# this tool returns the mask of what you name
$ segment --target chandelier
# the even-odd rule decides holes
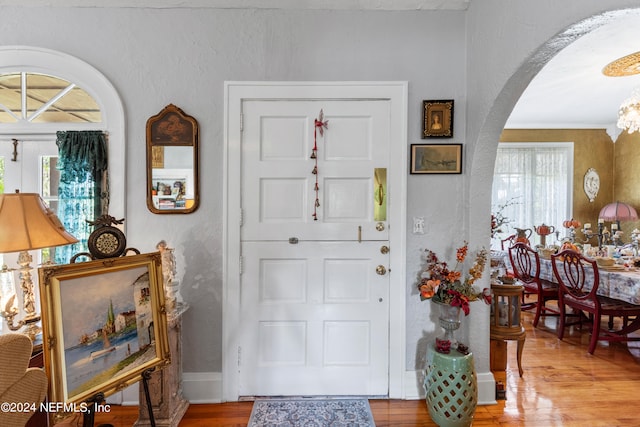
[[[640,131],[640,87],[633,90],[631,97],[625,100],[621,105],[618,112],[618,116],[617,127],[626,130],[630,134],[636,131]]]

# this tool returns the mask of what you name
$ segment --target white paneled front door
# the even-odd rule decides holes
[[[391,246],[389,230],[395,222],[391,206],[404,198],[392,193],[397,183],[390,179],[401,167],[391,164],[394,121],[390,99],[342,99],[292,98],[285,96],[279,99],[242,99],[239,105],[242,113],[239,154],[240,200],[239,250],[241,255],[238,288],[229,293],[238,296],[238,322],[234,339],[237,343],[238,367],[238,396],[309,395],[389,395]],[[314,123],[322,109],[327,124],[322,136]],[[317,148],[316,159],[312,156],[314,144]]]
[[[243,267],[241,282],[241,312],[243,335],[240,386],[241,395],[361,394],[370,395],[387,395],[388,333],[388,252],[381,253],[380,247],[389,247],[387,218],[374,219],[375,197],[375,170],[387,170],[389,157],[389,101],[248,100],[243,103],[242,188],[243,224],[241,228]],[[322,109],[327,123],[321,135],[315,124]],[[315,158],[311,156],[315,144],[317,148]]]

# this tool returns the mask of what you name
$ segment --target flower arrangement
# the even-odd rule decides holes
[[[482,276],[487,258],[487,250],[483,249],[479,250],[473,264],[464,279],[460,270],[468,253],[468,243],[465,241],[463,246],[456,250],[456,266],[451,270],[447,263],[440,260],[432,250],[425,250],[426,258],[426,265],[421,274],[421,278],[418,284],[421,300],[431,299],[434,301],[453,306],[460,307],[467,316],[470,311],[469,302],[481,299],[490,304],[490,294],[487,290],[477,291],[474,287],[474,283]]]

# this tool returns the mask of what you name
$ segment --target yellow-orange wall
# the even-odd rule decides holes
[[[640,212],[640,133],[630,134],[622,133],[614,144],[604,129],[504,129],[499,142],[574,142],[573,207],[574,218],[583,223],[597,224],[598,214],[601,208],[610,202],[617,201],[626,202]],[[594,168],[600,176],[600,190],[594,202],[590,202],[583,190],[583,178],[589,168]],[[621,223],[624,241],[628,243],[630,231],[640,227],[640,221]]]

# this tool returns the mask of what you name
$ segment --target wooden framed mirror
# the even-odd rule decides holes
[[[170,104],[163,109],[160,113],[148,119],[146,126],[147,166],[147,207],[151,212],[159,214],[181,214],[194,212],[198,208],[199,200],[198,162],[199,164],[198,143],[199,134],[197,121],[192,117],[186,114],[177,106]]]

